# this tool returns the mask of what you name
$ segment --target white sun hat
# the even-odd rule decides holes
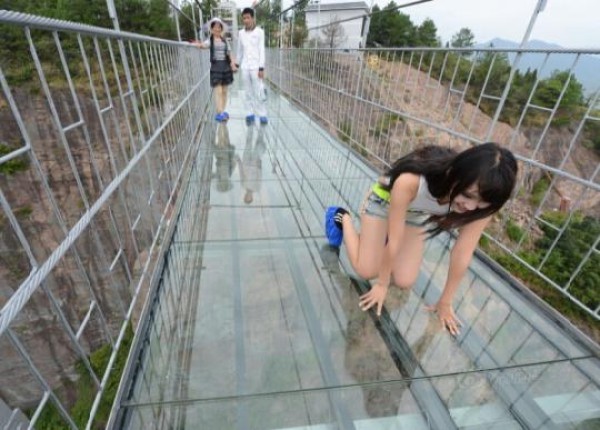
[[[213,24],[215,23],[219,23],[221,26],[223,30],[223,32],[226,32],[227,30],[227,24],[224,22],[219,17],[215,17],[213,18],[207,22],[206,26],[207,30],[210,30],[211,29]]]

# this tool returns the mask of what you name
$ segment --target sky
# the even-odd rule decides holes
[[[517,42],[521,41],[538,0],[432,0],[428,2],[402,9],[417,26],[426,18],[431,18],[435,23],[443,42],[449,41],[453,35],[463,27],[468,27],[474,34],[477,43],[483,43],[497,37]],[[530,38],[560,45],[567,48],[593,48],[600,49],[600,0],[546,0],[545,9],[538,15]],[[238,7],[250,6],[253,0],[236,0]],[[375,0],[375,4],[384,7],[390,0]],[[408,3],[413,0],[394,0],[397,5]],[[339,3],[345,0],[322,0],[323,3]],[[286,7],[292,4],[292,0],[283,0],[283,6]],[[369,6],[372,0],[364,0]]]

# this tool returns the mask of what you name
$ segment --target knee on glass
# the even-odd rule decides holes
[[[393,273],[393,281],[396,286],[402,289],[410,289],[416,281],[417,274],[398,273],[400,274]]]

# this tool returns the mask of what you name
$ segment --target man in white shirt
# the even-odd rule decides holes
[[[241,70],[242,79],[246,94],[245,102],[247,111],[246,121],[250,123],[254,122],[257,114],[261,124],[268,124],[265,92],[263,80],[264,76],[265,54],[265,42],[264,31],[255,25],[254,12],[253,8],[245,8],[242,12],[242,21],[244,25],[244,29],[240,30],[238,40],[238,53],[239,67]]]

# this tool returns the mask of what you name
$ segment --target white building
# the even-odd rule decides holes
[[[309,32],[307,44],[313,42],[317,37],[321,46],[348,49],[354,49],[365,46],[362,42],[362,35],[366,35],[368,31],[369,19],[365,16],[369,11],[369,6],[363,1],[355,2],[335,3],[329,4],[325,3],[321,3],[317,1],[309,4],[306,10],[306,24]],[[339,21],[343,21],[332,26],[326,27],[326,25]],[[314,28],[322,26],[321,28]]]

